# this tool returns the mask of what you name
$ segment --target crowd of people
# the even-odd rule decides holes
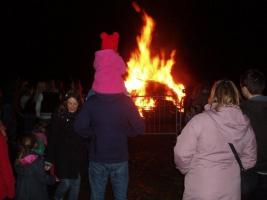
[[[27,82],[21,84],[21,91],[17,99],[13,96],[9,99],[18,102],[18,108],[9,102],[7,110],[3,105],[1,116],[9,132],[9,127],[18,127],[8,138],[17,141],[14,158],[10,162],[7,151],[7,145],[3,151],[5,158],[0,162],[5,164],[5,169],[1,169],[4,187],[1,193],[0,199],[9,198],[19,200],[30,200],[49,199],[47,186],[57,183],[57,187],[53,195],[53,199],[60,200],[66,198],[70,200],[75,200],[79,198],[81,178],[81,168],[84,158],[88,153],[89,164],[88,171],[90,183],[91,199],[104,199],[107,182],[110,178],[115,198],[119,200],[127,199],[128,179],[128,143],[127,138],[143,134],[145,127],[144,119],[140,116],[137,108],[128,94],[123,81],[123,76],[126,71],[126,66],[123,60],[117,52],[119,34],[115,33],[111,35],[102,32],[101,37],[102,41],[101,49],[95,53],[95,59],[94,63],[95,75],[92,89],[84,96],[79,82],[72,82],[69,86],[58,84],[54,81],[38,82],[34,88]],[[17,121],[11,119],[16,112],[19,120],[18,126],[14,125]],[[14,175],[12,169],[12,163],[14,163]],[[3,134],[3,142],[6,142]]]
[[[38,82],[35,86],[28,82],[20,83],[19,95],[3,92],[1,99],[0,148],[0,199],[33,200],[49,200],[47,185],[58,184],[52,199],[60,200],[66,198],[70,200],[78,200],[81,181],[81,169],[84,157],[88,157],[88,172],[91,200],[104,200],[107,183],[110,179],[115,200],[126,200],[129,180],[128,155],[128,138],[142,135],[145,130],[145,123],[124,85],[123,76],[127,69],[123,60],[117,52],[119,33],[109,34],[101,33],[101,49],[95,53],[94,67],[95,73],[93,84],[88,94],[84,95],[79,81],[73,81],[68,86],[54,81]],[[252,69],[243,73],[240,77],[241,92],[246,100],[242,102],[240,93],[233,81],[224,79],[216,81],[210,89],[206,84],[197,89],[203,94],[198,102],[196,94],[192,95],[192,107],[187,110],[186,125],[178,135],[176,144],[174,148],[174,162],[181,173],[185,174],[183,200],[199,199],[212,200],[241,200],[240,168],[231,149],[230,144],[235,148],[245,169],[253,168],[258,178],[256,189],[241,199],[266,199],[267,179],[267,97],[263,95],[265,84],[264,74],[257,70]],[[8,148],[16,153],[8,155]]]

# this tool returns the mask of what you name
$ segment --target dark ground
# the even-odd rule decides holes
[[[178,200],[182,198],[183,186],[183,177],[175,167],[173,159],[173,150],[176,140],[176,135],[146,135],[130,139],[129,144],[129,149],[130,155],[129,164],[130,176],[128,192],[128,200]],[[84,169],[84,173],[82,176],[82,181],[79,200],[89,199],[89,189],[87,175]],[[113,200],[112,191],[110,184],[108,186],[105,200]],[[50,193],[53,193],[54,189],[53,187]]]

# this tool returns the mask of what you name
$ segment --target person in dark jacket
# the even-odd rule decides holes
[[[55,195],[55,199],[58,200],[63,199],[68,191],[68,200],[77,200],[79,196],[80,186],[80,174],[83,157],[85,151],[83,147],[83,143],[81,139],[78,135],[74,133],[73,127],[73,123],[78,111],[78,109],[81,104],[81,97],[77,92],[73,91],[67,93],[63,104],[55,114],[52,120],[51,132],[48,137],[48,141],[47,154],[45,159],[46,161],[46,170],[49,170],[52,165],[54,165],[55,175],[59,178],[60,182],[56,190]]]
[[[117,47],[118,36],[117,32],[110,36],[105,33],[101,34],[102,40],[102,50],[97,51],[95,54],[94,68],[96,69],[92,90],[95,94],[89,95],[87,99],[75,121],[74,126],[75,131],[82,137],[92,137],[92,141],[90,146],[89,163],[89,178],[91,190],[91,200],[103,200],[105,195],[105,188],[110,177],[114,196],[116,200],[127,200],[128,178],[128,137],[133,137],[144,133],[144,121],[140,116],[136,107],[130,97],[125,94],[126,90],[122,76],[125,72],[125,63],[116,51]]]
[[[47,185],[52,185],[55,181],[55,177],[47,174],[44,169],[44,162],[41,156],[38,155],[32,151],[36,144],[36,138],[32,133],[31,135],[27,135],[22,138],[21,143],[19,155],[16,161],[15,166],[15,170],[17,174],[16,189],[15,199],[18,200],[48,200],[49,198],[48,196]]]
[[[248,117],[254,130],[256,138],[257,144],[257,157],[256,170],[258,174],[260,182],[259,183],[258,191],[256,191],[257,197],[252,199],[265,199],[267,195],[267,96],[264,96],[263,93],[265,86],[265,77],[263,73],[255,69],[250,69],[243,73],[240,78],[240,84],[243,96],[248,100],[242,102],[240,106],[242,110]]]

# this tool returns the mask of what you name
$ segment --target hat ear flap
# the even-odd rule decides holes
[[[112,35],[114,39],[119,39],[119,33],[118,32],[114,32]]]
[[[102,41],[101,46],[102,51],[104,49],[112,49],[116,51],[117,51],[118,46],[119,34],[118,32],[114,32],[114,33],[110,35],[105,32],[102,32],[100,35]]]
[[[102,32],[100,35],[101,40],[102,39],[106,39],[108,36],[109,35],[105,32]]]

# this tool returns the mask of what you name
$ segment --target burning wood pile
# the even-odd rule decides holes
[[[133,3],[133,5],[136,11],[142,13],[142,16],[144,24],[141,31],[140,35],[137,36],[137,44],[138,48],[133,51],[129,60],[127,63],[128,67],[128,75],[125,81],[126,88],[133,98],[138,108],[141,115],[144,116],[144,112],[151,111],[156,108],[161,101],[154,96],[164,96],[164,100],[172,102],[175,107],[180,111],[183,111],[183,99],[185,95],[184,90],[184,85],[180,83],[176,83],[173,78],[171,74],[172,68],[175,63],[175,51],[174,49],[166,60],[165,56],[163,51],[160,55],[151,55],[151,48],[152,34],[155,28],[155,23],[153,19],[146,12],[142,11],[137,4]]]

